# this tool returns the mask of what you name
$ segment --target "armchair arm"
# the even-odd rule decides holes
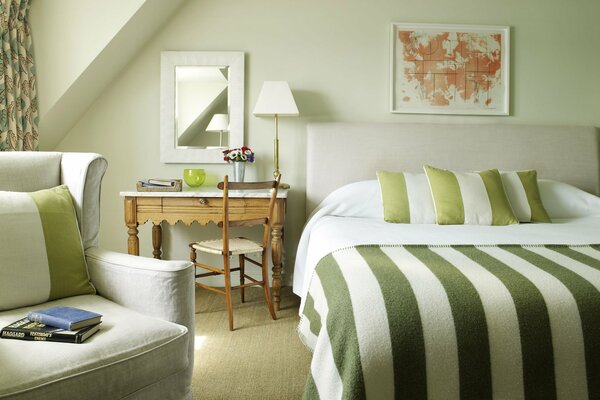
[[[194,269],[192,263],[184,261],[165,261],[113,252],[95,247],[86,249],[86,257],[90,278],[100,295],[116,303],[144,314],[186,326],[188,330],[188,357],[187,380],[191,380],[194,360],[195,318],[195,300]]]
[[[100,295],[123,306],[154,317],[184,325],[193,330],[194,308],[194,279],[192,263],[183,261],[165,261],[113,252],[96,247],[86,249],[86,259],[91,280]]]

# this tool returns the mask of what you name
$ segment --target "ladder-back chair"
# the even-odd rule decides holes
[[[233,314],[231,293],[232,289],[240,289],[241,303],[245,301],[245,288],[251,286],[262,286],[266,303],[271,316],[275,320],[276,316],[271,299],[268,278],[268,262],[267,251],[271,229],[272,216],[281,176],[280,174],[276,180],[263,182],[229,182],[227,174],[222,182],[218,183],[218,188],[223,191],[222,218],[217,224],[222,230],[222,239],[208,240],[190,243],[190,259],[196,267],[210,271],[208,272],[195,274],[196,279],[209,276],[224,275],[225,289],[221,289],[195,281],[196,286],[203,288],[225,295],[228,313],[229,329],[233,331]],[[262,214],[258,209],[258,214],[253,212],[252,219],[238,219],[230,220],[229,209],[229,190],[260,190],[270,189],[271,193],[269,205]],[[230,237],[230,228],[239,227],[250,227],[263,224],[262,244],[242,237]],[[223,255],[223,268],[213,267],[197,261],[197,252]],[[262,268],[262,279],[258,280],[246,274],[245,269],[246,261]],[[231,280],[231,274],[235,271],[239,271],[240,279],[239,285],[233,286]],[[231,268],[230,262],[231,256],[237,256],[239,260],[239,267]],[[261,262],[257,262],[247,255],[261,253]]]

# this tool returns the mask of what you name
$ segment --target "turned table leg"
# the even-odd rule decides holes
[[[135,224],[131,224],[133,225],[128,224],[128,254],[135,255],[139,255],[139,239],[137,235],[138,234],[138,230],[137,228],[138,224],[137,223]]]
[[[137,224],[136,216],[137,206],[136,199],[128,196],[125,200],[125,221],[128,228],[128,254],[135,255],[139,255],[138,223]]]
[[[275,311],[279,311],[280,309],[281,278],[281,272],[282,268],[281,264],[282,252],[282,239],[281,241],[282,232],[281,228],[273,227],[272,232],[272,255],[273,267],[272,282],[273,300]]]
[[[280,310],[281,292],[282,280],[281,275],[282,269],[283,247],[283,224],[285,212],[285,203],[283,199],[277,199],[273,212],[273,221],[271,233],[271,244],[273,268],[272,269],[272,288],[274,308],[276,312]]]
[[[155,259],[161,259],[161,254],[162,254],[161,250],[162,240],[162,229],[160,223],[153,225],[152,230],[153,255]]]

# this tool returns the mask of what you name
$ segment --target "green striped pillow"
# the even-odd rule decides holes
[[[551,223],[551,220],[543,205],[540,194],[537,181],[537,170],[527,170],[525,171],[519,171],[501,172],[501,178],[511,206],[515,215],[520,222],[536,222]]]
[[[380,186],[383,204],[384,214],[384,218],[385,222],[400,223],[425,224],[435,224],[435,212],[427,178],[423,173],[390,172],[386,171],[377,171],[377,176]]]
[[[460,173],[425,165],[424,169],[428,179],[434,203],[437,224],[507,225],[519,223],[514,215],[502,184],[500,173],[495,169],[478,172]]]
[[[89,281],[83,248],[70,192],[65,185],[53,188],[30,193],[14,192],[0,192],[0,311],[36,304],[59,298],[85,294],[95,294],[95,289]]]

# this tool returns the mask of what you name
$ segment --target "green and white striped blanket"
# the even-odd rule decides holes
[[[299,333],[305,344],[313,350],[311,369],[305,390],[305,399],[341,399],[600,399],[600,245],[580,246],[553,245],[537,246],[502,245],[498,246],[454,246],[359,246],[335,251],[320,261],[312,277],[299,326]]]

